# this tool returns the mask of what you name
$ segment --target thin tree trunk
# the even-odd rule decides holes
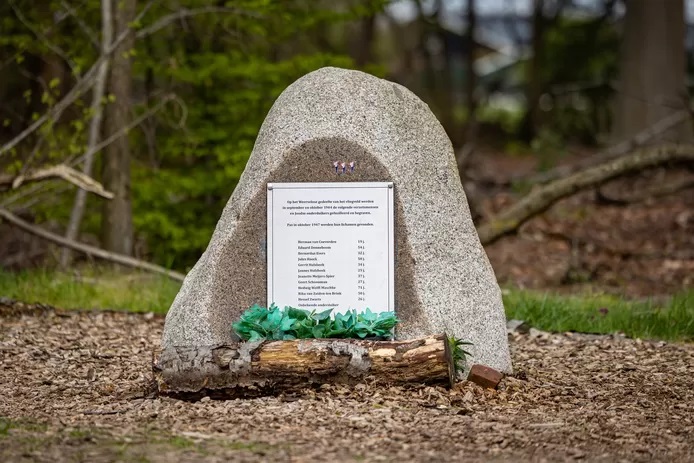
[[[359,21],[357,36],[355,39],[354,51],[355,63],[357,67],[361,68],[372,61],[372,46],[375,34],[375,24],[376,14],[370,14]]]
[[[104,96],[106,83],[108,75],[109,59],[104,59],[99,67],[92,93],[91,112],[92,118],[90,122],[86,155],[82,169],[83,173],[88,176],[92,176],[93,167],[96,154],[94,147],[99,143],[103,116],[102,101]],[[65,235],[68,240],[76,240],[84,213],[86,205],[87,195],[85,190],[78,188]],[[112,0],[101,0],[102,30],[102,36],[100,49],[103,55],[107,55],[113,39]],[[65,247],[60,256],[60,265],[64,267],[69,266],[71,259],[71,252]]]
[[[467,0],[467,17],[466,48],[467,52],[464,58],[466,70],[465,77],[466,77],[465,86],[466,100],[468,112],[468,118],[463,128],[462,141],[462,145],[460,149],[456,150],[456,160],[460,177],[464,183],[467,178],[466,172],[475,148],[477,132],[477,125],[476,112],[477,104],[475,92],[477,83],[477,77],[474,66],[476,45],[475,36],[476,19],[475,0]]]
[[[467,25],[466,38],[467,46],[466,67],[466,91],[468,111],[469,116],[468,121],[468,127],[474,125],[475,121],[476,103],[475,93],[477,81],[477,77],[474,68],[476,43],[475,40],[476,14],[476,9],[475,0],[467,0]]]
[[[544,34],[546,27],[544,13],[544,0],[533,0],[532,41],[532,55],[528,64],[527,75],[526,98],[527,110],[524,123],[523,134],[523,138],[530,140],[535,136],[540,125],[540,114],[539,101],[542,94],[543,85],[541,72],[544,62]]]
[[[685,60],[685,20],[683,0],[629,0],[626,4],[627,8],[624,23],[620,68],[621,75],[617,95],[614,134],[616,140],[626,139],[674,113],[686,107],[688,99],[686,87]],[[692,141],[692,129],[690,125],[681,125],[662,134],[659,141],[678,142]]]
[[[114,193],[114,199],[104,203],[102,217],[102,245],[104,249],[126,255],[131,255],[133,248],[133,236],[132,213],[130,193],[130,153],[129,138],[125,136],[117,139],[105,149],[102,181],[105,188]],[[109,81],[109,92],[116,100],[106,107],[106,116],[105,135],[110,136],[129,124],[132,81],[132,61],[130,52],[134,44],[134,37],[130,35],[117,48],[114,52]],[[114,5],[115,10],[114,19],[116,34],[121,34],[128,29],[135,16],[136,0],[121,0]]]

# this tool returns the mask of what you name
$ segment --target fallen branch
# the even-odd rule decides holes
[[[606,150],[584,159],[574,164],[559,166],[547,171],[516,179],[533,184],[541,184],[550,182],[585,169],[619,157],[642,147],[656,138],[656,137],[688,120],[691,116],[690,112],[686,110],[681,110],[666,117],[640,132],[630,139],[621,142],[611,147]]]
[[[129,409],[119,409],[117,410],[86,410],[82,412],[82,414],[87,415],[112,415],[126,413],[131,410]]]
[[[175,271],[169,270],[163,267],[126,256],[106,251],[102,249],[75,241],[67,239],[61,236],[40,228],[23,220],[4,208],[0,208],[0,217],[12,225],[33,235],[51,242],[58,245],[83,253],[90,256],[102,259],[125,266],[164,275],[174,280],[183,282],[185,275]]]
[[[656,166],[673,161],[694,161],[694,146],[688,145],[675,145],[667,144],[659,147],[640,150],[628,155],[585,170],[570,176],[536,188],[518,202],[501,212],[489,222],[481,226],[478,231],[482,244],[490,244],[503,236],[513,232],[529,219],[543,212],[559,200],[585,189],[597,186],[609,180],[625,174]]]
[[[15,176],[10,176],[6,175],[0,176],[0,192],[16,189],[25,184],[38,182],[54,178],[60,178],[68,182],[85,191],[90,192],[107,199],[113,199],[113,194],[103,188],[101,184],[87,175],[63,164],[53,166],[35,171],[27,174]]]
[[[220,346],[168,347],[156,355],[153,369],[160,393],[185,398],[198,398],[204,394],[219,398],[245,397],[272,394],[297,392],[312,385],[329,384],[354,384],[368,380],[369,384],[406,384],[421,383],[451,385],[456,377],[446,335],[438,335],[414,340],[390,341],[373,341],[353,339],[311,339],[287,341],[243,342]]]
[[[660,183],[637,193],[636,195],[632,195],[625,197],[615,197],[611,196],[600,189],[596,191],[596,200],[599,204],[622,206],[643,202],[648,200],[671,195],[690,188],[694,188],[694,178],[685,178],[665,183]]]

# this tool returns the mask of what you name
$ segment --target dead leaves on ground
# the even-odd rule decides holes
[[[461,382],[452,390],[431,387],[395,388],[324,386],[295,397],[280,396],[249,400],[184,402],[151,396],[151,351],[159,341],[164,319],[136,314],[57,312],[48,310],[37,314],[1,318],[0,347],[0,417],[47,424],[47,437],[38,452],[57,461],[75,456],[64,448],[71,429],[99,430],[101,437],[69,444],[68,449],[112,455],[106,442],[131,442],[128,446],[152,461],[185,453],[200,459],[238,458],[242,460],[289,459],[320,461],[347,461],[360,458],[393,461],[511,458],[662,460],[687,461],[694,451],[694,346],[627,339],[623,337],[549,333],[512,334],[510,338],[516,376],[504,378],[497,392]],[[3,439],[5,457],[26,451],[22,439]],[[192,442],[182,453],[176,451],[177,438]],[[28,434],[20,428],[9,430],[10,435]]]

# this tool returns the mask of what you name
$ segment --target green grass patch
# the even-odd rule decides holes
[[[507,318],[520,319],[541,330],[560,332],[570,331],[594,333],[608,333],[621,332],[634,338],[694,341],[694,290],[681,292],[666,300],[633,301],[612,295],[603,294],[563,295],[514,289],[505,289],[504,296]],[[36,302],[69,309],[112,309],[136,312],[166,313],[181,285],[167,278],[139,272],[123,272],[97,267],[83,267],[70,273],[52,270],[37,270],[18,272],[0,271],[0,297],[7,297],[29,303]]]
[[[123,272],[95,267],[85,267],[71,273],[49,270],[36,270],[17,272],[0,271],[0,296],[18,300],[28,303],[41,303],[68,309],[111,309],[135,312],[145,312],[166,313],[181,285],[165,277],[139,272]]]
[[[0,438],[10,436],[12,429],[35,433],[44,433],[49,427],[45,424],[23,419],[15,420],[6,417],[0,416]]]
[[[560,332],[572,331],[591,333],[606,333],[622,332],[629,337],[647,339],[660,339],[678,341],[694,341],[694,290],[689,290],[675,295],[665,302],[656,300],[632,301],[607,294],[569,296],[522,290],[511,289],[503,291],[507,318],[524,320],[532,326],[545,331]]]

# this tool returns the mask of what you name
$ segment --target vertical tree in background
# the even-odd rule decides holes
[[[536,134],[537,130],[540,125],[540,114],[539,101],[543,91],[542,74],[542,68],[544,64],[544,36],[546,28],[546,19],[544,15],[545,0],[533,0],[532,21],[532,55],[528,64],[527,73],[526,99],[527,109],[523,130],[523,137],[530,141]]]
[[[684,0],[627,0],[620,65],[621,76],[617,91],[617,95],[614,134],[616,140],[626,139],[673,113],[686,107],[688,99],[685,83],[685,35]],[[685,141],[691,137],[691,128],[687,123],[663,135],[663,139],[671,141]]]
[[[104,149],[102,181],[104,187],[115,195],[112,200],[104,202],[102,218],[102,245],[104,249],[127,255],[132,254],[134,238],[130,192],[130,154],[129,137],[123,136],[118,138]],[[108,94],[113,96],[114,100],[106,106],[104,134],[107,138],[128,126],[131,116],[132,66],[132,49],[135,41],[131,33],[129,38],[120,43],[113,55],[108,85]],[[119,0],[114,3],[114,36],[119,37],[135,18],[136,0]]]
[[[466,39],[467,45],[466,68],[466,101],[468,108],[469,119],[468,124],[468,128],[474,125],[476,106],[475,92],[477,81],[474,67],[476,42],[475,41],[476,13],[475,8],[475,0],[467,0],[467,22]]]
[[[358,21],[358,32],[353,38],[353,51],[352,56],[354,57],[355,65],[360,68],[363,68],[364,66],[372,61],[372,48],[375,35],[376,14],[375,12],[367,15]]]

